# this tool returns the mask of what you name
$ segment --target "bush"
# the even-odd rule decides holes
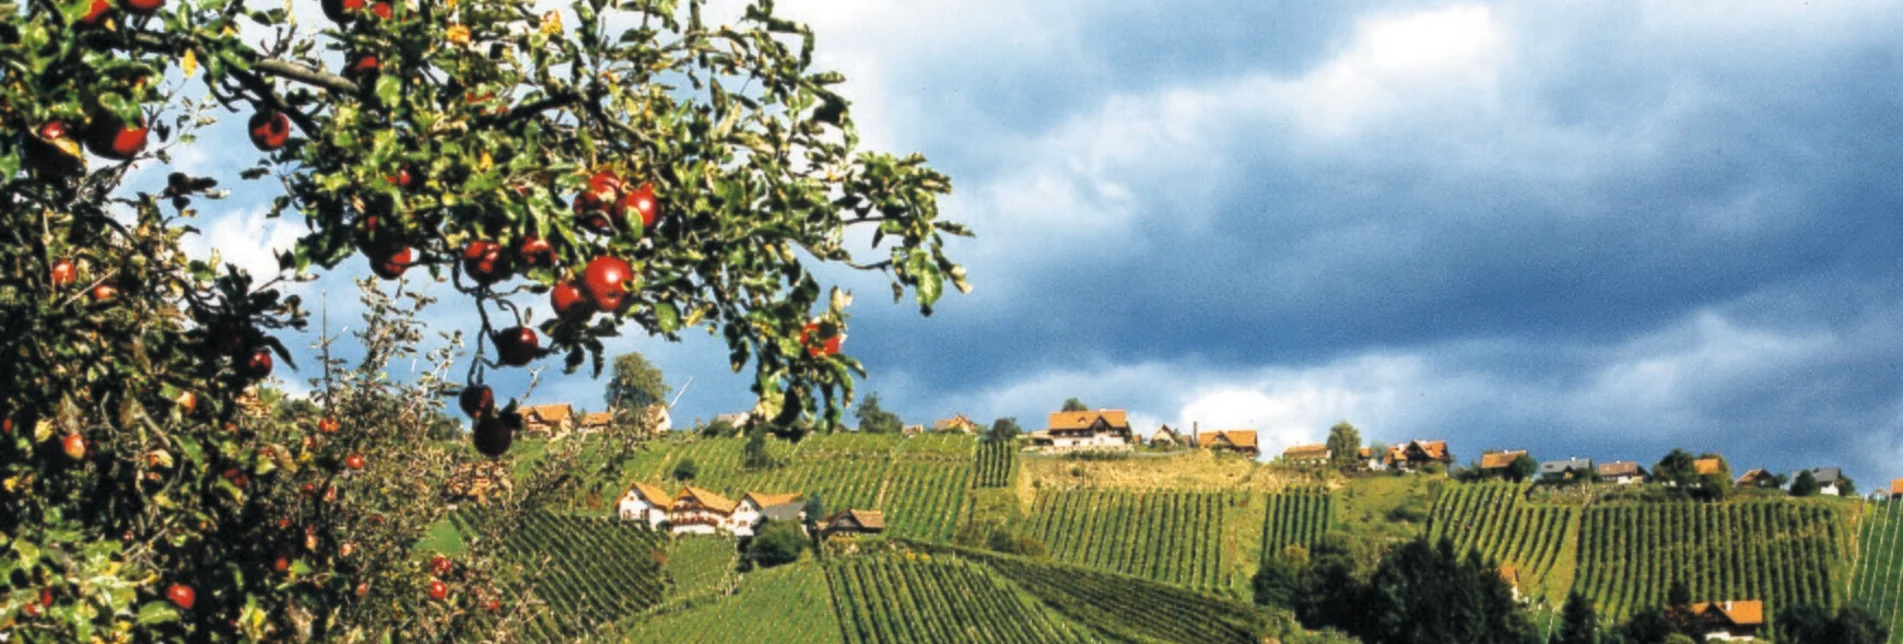
[[[748,560],[762,567],[771,567],[797,561],[801,553],[810,546],[811,541],[796,522],[784,521],[769,521],[763,524],[748,546]]]
[[[677,481],[690,481],[696,478],[699,469],[696,462],[691,458],[683,458],[675,467],[672,472],[672,477]]]

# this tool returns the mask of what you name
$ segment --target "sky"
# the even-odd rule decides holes
[[[778,12],[815,28],[820,66],[839,70],[868,148],[923,153],[954,182],[942,212],[978,233],[948,248],[970,271],[973,293],[947,295],[930,318],[890,298],[882,276],[824,272],[858,294],[846,349],[872,372],[859,386],[911,423],[963,413],[982,422],[1009,415],[1034,430],[1069,396],[1095,407],[1127,409],[1140,434],[1161,425],[1259,429],[1265,452],[1325,438],[1329,426],[1346,419],[1372,441],[1445,438],[1463,463],[1492,448],[1530,449],[1536,457],[1655,461],[1673,447],[1725,453],[1735,470],[1841,466],[1868,491],[1903,472],[1903,105],[1903,6],[1858,2],[1335,3],[1090,0],[780,0]],[[751,367],[736,376],[718,339],[690,334],[684,342],[624,337],[609,350],[643,352],[682,393],[674,413],[677,424],[751,406]],[[299,219],[264,219],[271,187],[258,181],[204,207],[193,247],[263,272],[303,228]],[[213,128],[179,165],[234,177],[249,158],[217,153],[221,144],[245,150],[240,116]],[[319,281],[295,286],[314,308],[327,298],[335,328],[356,322],[350,278],[369,274],[359,259]],[[601,409],[603,382],[549,365],[530,398]],[[446,301],[428,312],[432,330],[475,329],[468,307]],[[514,373],[498,382],[503,397],[525,395],[529,379]]]

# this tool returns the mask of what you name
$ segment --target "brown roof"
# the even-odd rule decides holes
[[[1367,458],[1372,456],[1372,448],[1365,446],[1359,448],[1358,452],[1359,456],[1363,458]]]
[[[847,509],[836,513],[827,519],[827,524],[830,526],[843,518],[849,518],[862,529],[870,531],[882,531],[885,527],[882,511],[868,510]]]
[[[1701,475],[1710,474],[1714,474],[1719,472],[1721,468],[1721,459],[1715,458],[1699,458],[1694,461],[1695,473]]]
[[[1774,478],[1771,473],[1762,469],[1751,469],[1737,479],[1737,484],[1747,484],[1756,482],[1760,480]]]
[[[1734,625],[1743,626],[1763,625],[1763,603],[1757,600],[1742,601],[1702,602],[1693,604],[1691,608],[1694,614],[1705,615],[1709,611]]]
[[[694,499],[701,505],[711,511],[721,514],[731,514],[737,506],[736,502],[704,489],[691,486],[686,486],[675,498],[676,502],[685,499]]]
[[[1167,436],[1173,440],[1177,440],[1182,437],[1174,430],[1167,425],[1162,425],[1158,430],[1151,435],[1151,440],[1155,440],[1160,437]]]
[[[1302,444],[1288,447],[1283,451],[1283,457],[1291,459],[1305,459],[1328,458],[1329,450],[1326,444]]]
[[[1435,440],[1429,441],[1416,439],[1408,443],[1391,446],[1387,457],[1389,461],[1397,461],[1405,459],[1407,451],[1410,446],[1417,447],[1429,458],[1443,461],[1447,460],[1447,452],[1445,440]]]
[[[978,428],[978,424],[962,414],[955,414],[953,417],[934,421],[933,428],[938,431],[947,431],[957,429],[968,431]]]
[[[1616,461],[1598,464],[1597,474],[1602,477],[1612,477],[1638,475],[1642,474],[1642,470],[1636,462],[1628,461]]]
[[[1520,578],[1515,567],[1503,566],[1497,570],[1498,576],[1510,586],[1516,588],[1520,587]]]
[[[585,414],[581,419],[580,424],[585,427],[603,427],[611,425],[613,420],[613,413],[604,411]]]
[[[1257,432],[1253,429],[1245,429],[1243,430],[1226,430],[1206,432],[1202,432],[1197,435],[1197,443],[1205,448],[1211,446],[1211,442],[1220,439],[1235,447],[1242,448],[1257,448]]]
[[[765,508],[799,501],[803,499],[802,495],[797,493],[777,494],[766,494],[754,492],[747,492],[741,499],[745,500],[751,498],[758,507]]]
[[[664,489],[654,485],[637,481],[632,483],[621,497],[625,498],[629,492],[636,492],[650,504],[663,506],[667,505],[672,495],[666,493]]]
[[[555,423],[569,419],[573,414],[573,407],[567,403],[550,404],[530,406],[523,414],[540,422]]]
[[[1129,425],[1124,410],[1097,410],[1095,411],[1067,412],[1052,412],[1049,416],[1049,428],[1054,430],[1067,429],[1086,429],[1095,423],[1097,419],[1102,418],[1109,427],[1127,429]]]
[[[1903,494],[1903,478],[1900,478],[1891,480],[1890,489],[1890,493],[1893,495]]]
[[[1518,457],[1528,453],[1524,450],[1514,450],[1510,451],[1499,451],[1482,454],[1480,469],[1502,469],[1509,468]]]

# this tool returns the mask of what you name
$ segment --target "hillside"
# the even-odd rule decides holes
[[[1661,602],[1671,582],[1683,580],[1699,600],[1763,600],[1767,618],[1794,602],[1834,607],[1854,600],[1894,624],[1903,614],[1903,510],[1890,503],[1748,495],[1720,503],[1663,502],[1631,494],[1534,494],[1532,486],[1499,482],[1459,483],[1442,476],[1384,474],[1347,477],[1196,451],[1066,459],[1001,449],[962,435],[815,435],[797,444],[769,441],[770,464],[746,467],[742,439],[671,438],[652,442],[597,489],[614,489],[589,513],[608,515],[615,496],[635,480],[679,490],[673,473],[686,461],[696,466],[692,484],[736,497],[748,491],[816,494],[829,512],[846,507],[882,510],[889,529],[851,549],[777,569],[742,573],[730,538],[656,535],[617,520],[576,521],[559,543],[524,544],[524,561],[551,560],[579,577],[542,593],[550,606],[587,612],[587,622],[636,641],[730,641],[768,633],[744,615],[803,625],[799,641],[941,641],[951,637],[987,641],[1242,641],[1276,619],[1252,608],[1251,578],[1263,559],[1292,545],[1310,549],[1331,538],[1357,542],[1356,559],[1372,567],[1384,548],[1423,535],[1514,569],[1521,595],[1539,623],[1550,625],[1567,591],[1585,593],[1609,623]],[[967,526],[1003,526],[1042,545],[1045,558],[1029,559],[952,545]],[[612,572],[562,552],[629,540],[614,559],[639,570],[644,557],[664,562],[656,571]],[[1201,606],[1205,620],[1124,623],[1123,611],[1145,606]],[[631,598],[605,601],[584,590],[624,578],[644,580]],[[595,626],[543,626],[534,631],[556,640]],[[635,535],[627,537],[579,534],[577,530]]]

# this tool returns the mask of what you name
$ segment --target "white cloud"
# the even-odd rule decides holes
[[[214,251],[223,263],[235,264],[261,282],[279,274],[279,264],[274,252],[289,250],[302,232],[298,226],[285,219],[267,217],[268,205],[253,208],[228,211],[222,214],[201,214],[199,224],[203,225],[200,234],[186,237],[183,243],[191,257],[208,259]]]

